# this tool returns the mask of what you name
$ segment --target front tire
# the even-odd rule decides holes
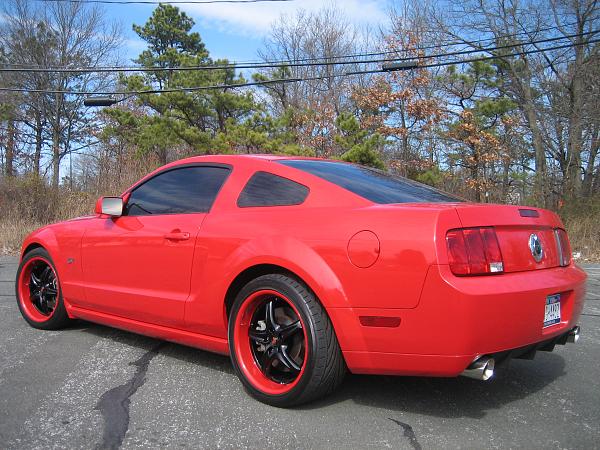
[[[288,407],[311,401],[333,392],[343,380],[346,370],[345,363],[332,325],[324,309],[310,290],[302,282],[284,274],[269,274],[257,278],[248,283],[236,296],[229,318],[229,344],[231,359],[236,373],[247,391],[261,402],[280,407]]]
[[[47,251],[42,248],[37,248],[26,253],[18,268],[16,280],[16,296],[19,309],[24,319],[34,328],[48,330],[54,330],[66,326],[70,321],[66,312],[57,272],[53,262]]]

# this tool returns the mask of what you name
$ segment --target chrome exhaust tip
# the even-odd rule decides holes
[[[490,379],[494,375],[495,361],[493,358],[485,357],[481,357],[469,365],[460,375],[463,376],[479,380],[486,381]]]
[[[567,337],[567,342],[572,343],[577,343],[579,339],[580,333],[580,327],[576,325],[573,329],[568,332]]]

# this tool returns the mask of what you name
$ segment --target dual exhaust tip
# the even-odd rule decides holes
[[[494,375],[495,362],[494,358],[486,357],[481,357],[473,362],[461,374],[463,376],[479,380],[486,381],[490,379]]]
[[[490,379],[494,375],[495,361],[493,357],[482,356],[470,364],[460,375],[463,376],[479,380],[486,381]],[[580,334],[580,326],[576,326],[568,332],[566,336],[566,342],[570,343],[574,343],[578,342]]]
[[[567,337],[567,342],[570,343],[577,343],[579,339],[580,335],[580,326],[576,326],[568,332]]]

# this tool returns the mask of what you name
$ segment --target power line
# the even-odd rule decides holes
[[[398,50],[390,50],[375,52],[368,52],[340,55],[325,56],[305,58],[295,58],[263,61],[259,60],[251,60],[241,61],[227,65],[225,68],[233,67],[242,68],[246,68],[241,66],[251,65],[253,67],[257,65],[262,65],[267,67],[274,66],[288,66],[292,64],[313,61],[324,61],[328,62],[332,60],[390,55],[396,54],[407,49],[400,49]],[[449,47],[459,45],[468,45],[473,46],[487,42],[494,42],[503,39],[512,38],[523,35],[529,35],[562,28],[578,24],[576,21],[555,26],[543,28],[533,31],[525,31],[517,33],[506,34],[491,38],[482,39],[471,41],[446,41],[443,43],[427,46],[417,47],[408,50],[417,52],[427,50]],[[48,67],[39,65],[12,63],[5,63],[4,66],[17,67],[29,69],[43,69],[47,70],[54,69],[72,69],[68,67]],[[95,70],[105,69],[108,71],[116,71],[119,69],[128,69],[128,66],[98,66]],[[149,69],[144,69],[135,67],[131,67],[131,71],[149,71]],[[372,62],[384,62],[381,60],[375,60]],[[37,0],[40,1],[56,1],[54,0]],[[174,69],[160,69],[158,70],[175,70]],[[556,37],[561,39],[568,36]],[[358,63],[355,60],[351,63]],[[484,51],[479,48],[478,51]],[[196,68],[190,67],[191,70]]]
[[[165,4],[217,4],[221,3],[226,4],[260,3],[273,2],[291,2],[296,0],[171,0],[163,1],[141,0],[35,0],[39,2],[52,2],[56,3],[61,2],[83,4],[117,4],[121,5],[140,4],[154,5]]]
[[[477,44],[482,44],[486,42],[494,42],[498,40],[524,35],[529,36],[533,34],[560,29],[578,24],[578,22],[570,22],[557,26],[553,26],[542,28],[532,31],[526,30],[521,32],[509,34],[505,34],[489,38],[475,40],[471,41],[462,40],[444,40],[439,43],[426,46],[415,47],[410,51],[419,51],[435,49],[461,45],[469,45],[472,47]],[[321,57],[301,58],[297,58],[275,61],[250,60],[238,62],[239,63],[272,63],[299,62],[321,60],[341,59],[346,58],[358,57],[381,56],[391,54],[395,54],[408,49],[400,49],[398,50],[372,51],[347,55]],[[423,33],[434,33],[439,32],[439,30],[422,30]]]
[[[407,70],[440,67],[483,61],[513,57],[573,47],[600,42],[600,38],[581,43],[571,43],[558,46],[515,52],[503,55],[495,55],[451,61],[427,64],[420,64],[416,63],[411,66],[407,65],[396,69],[378,69],[366,70],[319,76],[300,78],[286,78],[249,82],[227,85],[216,85],[174,88],[166,89],[155,89],[128,91],[117,91],[109,92],[54,90],[34,89],[14,88],[0,87],[0,91],[13,92],[76,95],[83,95],[87,96],[94,95],[104,96],[117,95],[138,95],[185,92],[194,92],[210,90],[229,89],[257,86],[268,86],[268,85],[320,80],[352,76],[385,73],[391,70]]]
[[[483,52],[489,52],[524,46],[552,42],[591,35],[599,32],[599,29],[587,32],[531,41],[485,48],[465,50],[427,55],[419,55],[410,57],[356,60],[297,63],[270,64],[266,63],[254,64],[233,64],[206,66],[148,67],[124,67],[120,66],[104,67],[56,68],[24,68],[4,67],[0,68],[0,72],[35,73],[95,73],[118,72],[146,72],[151,73],[162,72],[211,70],[245,69],[280,68],[303,67],[349,65],[364,64],[385,63],[451,57]]]
[[[465,59],[458,61],[453,61],[437,63],[418,65],[418,69],[427,68],[441,67],[460,64],[506,58],[510,57],[523,56],[530,54],[541,53],[547,51],[557,50],[600,42],[600,38],[596,39],[593,39],[586,42],[578,43],[571,43],[558,46],[528,50],[502,55],[495,55],[484,57]],[[395,69],[389,69],[381,69],[386,72],[392,71]],[[400,70],[407,70],[402,66]]]

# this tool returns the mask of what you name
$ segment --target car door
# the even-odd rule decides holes
[[[134,188],[129,194],[121,217],[111,218],[100,217],[87,229],[82,241],[82,262],[85,287],[85,300],[81,306],[98,311],[144,322],[174,327],[182,326],[185,302],[190,292],[191,270],[196,238],[201,225],[230,171],[229,166],[196,164],[175,167],[162,171]]]

